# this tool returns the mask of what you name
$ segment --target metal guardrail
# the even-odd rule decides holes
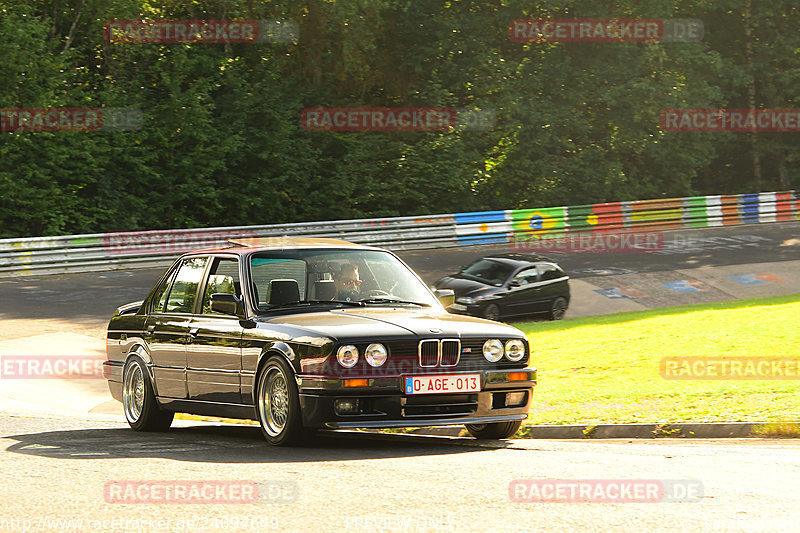
[[[650,231],[800,220],[800,201],[794,191],[749,194],[705,196],[512,210],[373,219],[363,219],[291,224],[125,232],[0,240],[0,277],[41,274],[100,271],[163,266],[185,251],[223,246],[229,239],[252,237],[287,236],[307,236],[335,238],[397,250],[418,249],[494,243],[509,243],[554,237],[576,232],[607,233],[629,231]]]

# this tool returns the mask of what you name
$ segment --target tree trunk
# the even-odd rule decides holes
[[[755,110],[756,106],[756,98],[755,75],[753,65],[752,33],[751,18],[751,0],[746,0],[745,5],[744,17],[745,21],[745,49],[748,71],[751,77],[748,87],[748,106],[751,110]],[[750,133],[751,139],[752,160],[753,168],[753,181],[754,187],[752,192],[760,192],[762,179],[760,158],[757,145],[757,132],[754,124],[754,131]]]

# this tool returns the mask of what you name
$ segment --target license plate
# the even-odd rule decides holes
[[[458,375],[411,376],[405,377],[405,394],[435,394],[465,392],[480,392],[480,374],[460,374]]]

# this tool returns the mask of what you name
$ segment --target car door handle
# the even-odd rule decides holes
[[[199,328],[193,328],[189,330],[189,334],[192,338],[196,338],[198,334],[199,330]]]
[[[150,336],[153,335],[155,329],[155,325],[151,325],[147,327],[145,334],[146,336]]]

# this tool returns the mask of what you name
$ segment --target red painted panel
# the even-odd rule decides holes
[[[794,216],[792,202],[792,192],[778,192],[776,195],[776,221],[782,222],[785,221],[794,221]]]
[[[602,203],[593,205],[593,211],[597,217],[597,222],[594,232],[613,231],[617,231],[624,228],[624,222],[621,202],[613,202],[611,203]]]
[[[724,225],[735,225],[739,224],[739,200],[738,195],[722,195],[720,198],[722,214],[722,221]]]

